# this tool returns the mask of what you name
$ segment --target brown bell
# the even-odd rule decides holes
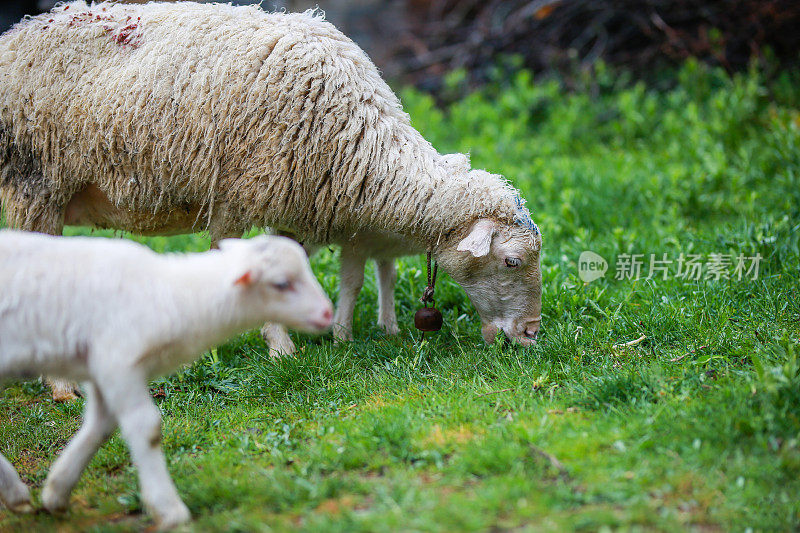
[[[443,322],[443,318],[441,313],[438,309],[431,307],[426,307],[418,310],[415,315],[414,319],[415,327],[422,332],[438,331],[441,329]]]

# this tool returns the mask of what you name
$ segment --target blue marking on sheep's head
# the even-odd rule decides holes
[[[514,197],[515,207],[516,205],[516,211],[514,220],[516,224],[530,231],[535,235],[539,235],[540,233],[538,226],[533,222],[529,211],[525,206],[525,201],[518,193]]]

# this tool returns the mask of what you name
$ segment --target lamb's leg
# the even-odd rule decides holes
[[[115,422],[96,386],[92,383],[88,383],[86,387],[86,402],[84,416],[84,420],[80,429],[54,463],[45,482],[41,497],[43,505],[48,511],[53,512],[65,509],[68,503],[70,494],[82,473],[98,449],[108,438],[115,428]]]
[[[129,448],[132,460],[138,472],[142,500],[146,509],[152,514],[159,528],[166,529],[173,527],[190,519],[190,512],[180,498],[169,474],[161,447],[161,418],[159,410],[148,393],[147,381],[133,370],[115,369],[116,373],[103,381],[98,380],[98,385],[109,409],[119,426],[121,433]]]
[[[376,276],[378,288],[378,326],[382,328],[386,334],[395,335],[399,333],[399,329],[395,310],[394,299],[394,291],[397,275],[394,259],[382,259],[376,261]]]
[[[17,472],[8,460],[0,453],[0,503],[4,505],[13,512],[28,513],[33,511],[30,499],[29,489],[21,480]]]
[[[363,285],[364,273],[366,258],[354,250],[343,247],[341,252],[340,283],[339,294],[333,327],[334,338],[338,341],[352,340],[352,327],[353,313],[358,295]]]

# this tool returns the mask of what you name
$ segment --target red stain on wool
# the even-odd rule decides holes
[[[107,14],[99,14],[88,11],[89,12],[76,13],[70,17],[68,27],[82,26],[94,24],[102,24],[103,31],[107,34],[111,34],[109,37],[111,41],[123,47],[138,48],[141,44],[141,29],[140,25],[141,17],[138,17],[135,22],[130,22],[132,17],[128,16],[121,23],[111,15]],[[105,11],[104,7],[101,11]]]
[[[138,47],[141,43],[140,39],[140,35],[138,31],[139,27],[137,23],[129,24],[118,31],[112,38],[117,44],[130,46],[134,48]]]

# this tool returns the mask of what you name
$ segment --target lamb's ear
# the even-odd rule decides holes
[[[236,279],[233,284],[237,286],[248,287],[252,286],[256,282],[258,277],[256,273],[253,269],[249,269]]]
[[[218,247],[220,250],[227,251],[235,249],[243,245],[243,240],[238,238],[230,238],[226,239],[218,241]]]
[[[459,242],[457,249],[459,251],[468,251],[475,257],[481,257],[486,255],[490,252],[492,239],[496,232],[496,225],[495,221],[488,219],[481,219],[476,222],[469,234],[464,239]]]

